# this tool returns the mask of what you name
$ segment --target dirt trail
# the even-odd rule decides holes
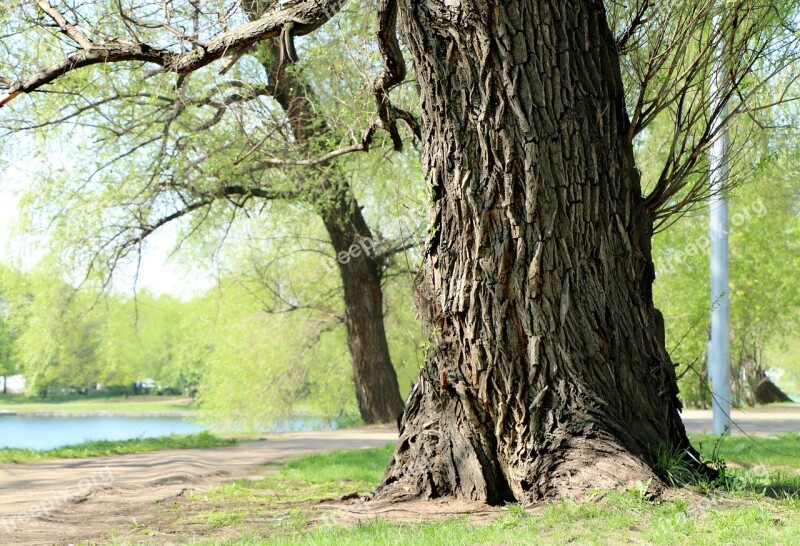
[[[773,435],[791,432],[800,433],[800,404],[770,406],[755,408],[733,409],[731,413],[733,424],[730,432],[734,435]],[[712,412],[708,410],[684,410],[682,417],[688,433],[712,433]]]
[[[73,544],[85,540],[101,540],[116,528],[129,527],[134,519],[142,525],[159,516],[157,502],[176,498],[188,490],[199,491],[252,474],[255,468],[299,455],[322,451],[376,447],[397,440],[396,428],[389,426],[366,426],[344,430],[268,435],[265,440],[223,448],[170,450],[136,454],[19,464],[0,464],[0,544]]]

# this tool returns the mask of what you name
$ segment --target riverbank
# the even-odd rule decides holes
[[[134,533],[132,542],[163,543],[174,538],[181,542],[192,540],[194,524],[184,522],[178,534],[171,537],[165,533],[143,534],[150,522],[160,521],[168,510],[195,494],[200,494],[237,479],[268,471],[265,467],[294,456],[323,451],[383,446],[396,441],[396,426],[361,426],[353,429],[265,435],[266,440],[210,449],[176,449],[132,454],[65,460],[52,460],[20,464],[0,464],[0,488],[4,492],[0,499],[0,544],[61,544],[87,542],[114,543],[117,533]]]
[[[221,438],[207,432],[201,432],[197,434],[181,435],[175,435],[153,438],[144,438],[116,441],[94,441],[65,446],[49,450],[40,450],[9,448],[0,449],[0,464],[9,463],[19,464],[54,459],[70,459],[128,454],[175,449],[225,447],[239,443],[240,439],[231,437]]]
[[[0,396],[0,417],[7,415],[21,415],[41,417],[94,417],[117,416],[142,417],[172,417],[183,418],[194,417],[199,414],[192,398],[186,397],[149,396],[111,397],[72,397],[60,400],[49,400],[20,397]]]
[[[7,416],[48,417],[139,417],[143,418],[158,417],[190,418],[199,416],[197,411],[158,411],[154,412],[116,411],[32,411],[17,412],[4,410],[0,412],[0,417]]]

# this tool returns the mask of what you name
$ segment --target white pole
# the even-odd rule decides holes
[[[720,435],[730,428],[730,401],[731,397],[729,363],[729,258],[728,235],[728,204],[722,192],[727,185],[730,171],[729,156],[729,137],[727,128],[721,126],[728,114],[727,105],[722,101],[728,82],[728,75],[723,57],[724,44],[720,43],[711,78],[711,112],[720,112],[713,123],[712,134],[717,133],[721,128],[721,133],[712,146],[710,153],[710,183],[712,195],[710,199],[710,228],[711,250],[710,266],[711,302],[711,328],[708,359],[709,378],[711,382],[713,423],[713,434]],[[720,19],[716,18],[714,27],[718,28]]]

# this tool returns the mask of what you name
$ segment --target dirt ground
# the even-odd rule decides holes
[[[264,466],[295,456],[327,450],[366,448],[380,446],[396,439],[396,428],[389,426],[369,426],[344,430],[270,435],[262,441],[221,448],[172,450],[105,457],[0,465],[0,545],[73,544],[83,541],[102,541],[116,530],[131,527],[131,522],[142,527],[161,519],[163,507],[179,501],[187,491],[203,491],[236,479],[264,472]],[[181,543],[192,540],[192,535],[180,534],[171,539]],[[160,540],[147,540],[146,543],[169,543],[170,536]]]
[[[205,534],[204,529],[165,524],[165,507],[185,505],[186,492],[202,492],[240,478],[257,479],[269,470],[265,467],[291,457],[320,451],[376,447],[397,440],[396,428],[388,425],[361,427],[343,430],[269,435],[262,441],[222,448],[174,450],[94,458],[0,465],[0,545],[75,544],[84,541],[105,543],[110,536],[120,543],[170,544],[191,542]],[[497,510],[483,506],[460,505],[455,507],[452,502],[397,505],[364,509],[355,501],[349,504],[333,503],[326,507],[330,518],[342,523],[354,522],[380,514],[393,520],[412,521],[469,512],[477,521],[497,517]],[[734,433],[771,434],[800,431],[800,406],[777,407],[733,412]],[[684,417],[688,432],[709,432],[711,415],[709,411],[686,411]],[[131,526],[143,529],[158,525],[160,535],[147,537],[131,535]]]

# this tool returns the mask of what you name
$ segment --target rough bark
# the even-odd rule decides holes
[[[367,423],[394,423],[402,413],[404,404],[399,394],[399,385],[391,360],[384,326],[381,266],[366,242],[373,242],[372,234],[368,227],[354,198],[348,196],[348,186],[340,199],[330,205],[323,217],[332,244],[338,256],[344,257],[336,260],[342,281],[348,347],[350,352],[357,398],[362,419]]]
[[[601,1],[521,1],[498,4],[480,1],[399,0],[402,29],[416,65],[423,110],[424,163],[434,198],[431,213],[436,232],[429,238],[417,289],[420,310],[431,342],[432,351],[406,406],[399,443],[377,495],[384,498],[406,495],[433,497],[451,495],[494,503],[580,495],[591,489],[652,478],[654,455],[660,448],[691,450],[680,416],[675,370],[664,348],[663,319],[652,303],[651,219],[645,211],[632,148],[624,140],[629,127],[617,55]]]
[[[318,175],[321,180],[316,187],[307,189],[306,199],[315,207],[326,228],[336,255],[342,252],[347,253],[347,260],[336,260],[342,281],[347,341],[353,368],[353,375],[360,414],[365,423],[394,423],[403,410],[403,404],[395,371],[391,359],[384,325],[382,283],[382,269],[373,252],[349,252],[354,244],[358,250],[361,242],[375,240],[361,212],[361,208],[346,177],[332,164],[320,165]],[[304,80],[286,67],[285,46],[280,40],[270,40],[267,45],[269,52],[264,61],[270,84],[270,94],[280,105],[289,120],[296,142],[312,149],[316,142],[330,134],[325,118],[314,110],[315,101],[311,89]],[[265,3],[246,6],[252,15],[260,12],[251,10],[267,9],[271,2]]]

